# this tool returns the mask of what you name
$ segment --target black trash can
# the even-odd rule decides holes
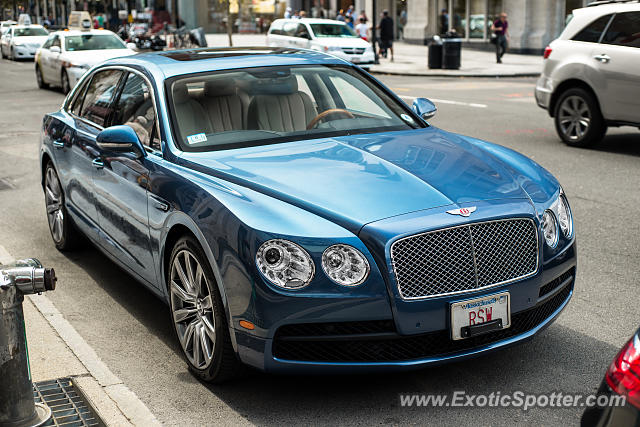
[[[442,62],[442,68],[447,69],[459,69],[461,65],[461,52],[462,40],[459,38],[445,38],[441,41],[443,42],[442,49],[443,49]]]
[[[429,41],[428,48],[428,69],[441,69],[443,60],[443,46],[441,38],[439,36],[435,36]]]

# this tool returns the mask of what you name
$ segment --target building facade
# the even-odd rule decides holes
[[[395,20],[397,38],[409,43],[426,44],[434,35],[455,32],[468,47],[492,48],[489,42],[491,24],[503,10],[508,15],[511,52],[540,53],[548,43],[558,36],[564,27],[568,16],[573,9],[583,7],[592,0],[230,0],[234,32],[253,32],[266,31],[271,20],[283,16],[286,7],[296,10],[305,10],[310,17],[334,18],[340,9],[346,10],[353,4],[355,17],[364,9],[370,20],[374,13],[374,1],[376,16],[386,9]],[[208,32],[225,32],[226,2],[219,0],[177,0],[181,18],[191,27],[201,26]]]

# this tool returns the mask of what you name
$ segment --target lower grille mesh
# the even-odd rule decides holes
[[[378,338],[364,335],[357,337],[346,337],[340,341],[333,335],[332,339],[322,340],[321,336],[316,336],[309,340],[313,333],[306,333],[306,325],[299,325],[295,334],[290,334],[294,330],[279,329],[274,339],[273,352],[276,358],[287,360],[327,362],[376,362],[413,360],[430,357],[442,356],[467,350],[519,335],[535,328],[552,315],[570,297],[573,281],[546,301],[530,309],[512,315],[512,323],[510,328],[458,341],[451,340],[449,331],[445,330],[414,336],[403,336],[392,332]],[[354,328],[350,326],[351,330],[367,330],[360,328]],[[317,331],[317,325],[311,329]]]

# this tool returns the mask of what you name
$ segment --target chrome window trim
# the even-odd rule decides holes
[[[440,228],[399,238],[391,243],[389,254],[393,272],[395,285],[402,300],[409,301],[425,300],[449,296],[467,294],[482,291],[518,281],[534,276],[539,272],[540,266],[540,237],[538,228],[532,218],[522,217],[509,218],[476,222],[472,222],[455,226]],[[482,224],[509,221],[515,220],[528,220],[533,224],[536,236],[536,269],[530,273],[518,277],[477,288],[445,293],[416,297],[406,297],[403,295],[396,271],[393,254],[393,250],[396,243],[412,238],[442,231]],[[474,261],[474,268],[476,272],[476,284],[478,283],[477,266],[475,258],[475,250],[473,251]]]
[[[160,150],[156,150],[150,146],[144,145],[145,151],[153,153],[162,153],[162,140],[160,131],[158,110],[156,102],[156,92],[151,82],[143,73],[128,66],[122,65],[112,65],[98,68],[90,72],[86,72],[76,84],[73,89],[64,101],[62,109],[72,117],[92,126],[96,127],[101,130],[105,128],[89,120],[72,113],[69,109],[69,104],[74,97],[77,91],[82,85],[86,79],[91,78],[98,72],[112,69],[137,74],[143,79],[149,88],[151,95],[155,118],[156,132],[160,141]]]

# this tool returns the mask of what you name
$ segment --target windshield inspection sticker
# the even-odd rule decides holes
[[[187,136],[187,142],[190,144],[194,144],[208,141],[205,133],[198,133],[200,134],[196,134]]]

